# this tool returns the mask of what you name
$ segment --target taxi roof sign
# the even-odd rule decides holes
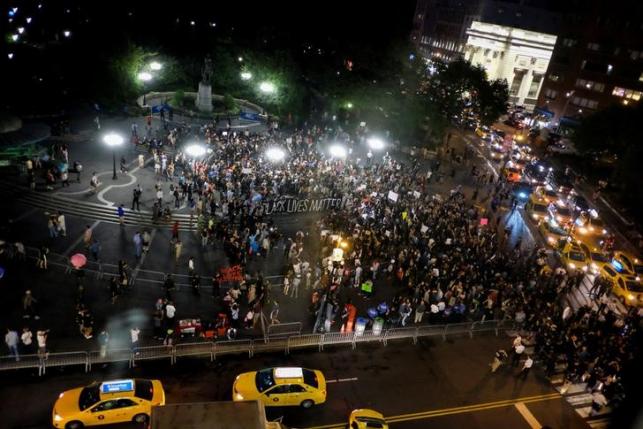
[[[102,394],[125,392],[134,391],[134,380],[130,379],[126,380],[119,380],[104,382],[100,385],[100,390]]]
[[[303,372],[302,368],[296,367],[282,367],[278,368],[275,368],[274,373],[274,378],[303,378]]]

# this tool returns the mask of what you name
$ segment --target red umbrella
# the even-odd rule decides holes
[[[80,253],[78,253],[73,255],[70,259],[71,265],[78,269],[82,267],[87,263],[87,259],[85,255]]]

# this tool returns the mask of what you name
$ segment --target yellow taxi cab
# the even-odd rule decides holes
[[[561,261],[566,268],[573,270],[579,269],[583,271],[587,271],[589,263],[587,256],[583,250],[578,244],[571,242],[565,242],[565,243],[559,254]]]
[[[643,306],[643,283],[638,275],[623,274],[616,271],[611,264],[603,266],[600,275],[610,281],[612,285],[612,291],[616,296],[620,298],[623,304],[633,306]]]
[[[545,186],[538,186],[534,192],[534,197],[544,200],[548,204],[554,203],[558,203],[561,199],[560,195],[555,191]]]
[[[149,421],[152,406],[165,405],[165,393],[160,380],[132,379],[121,380],[108,381],[101,383],[96,382],[84,387],[68,390],[60,394],[54,406],[52,414],[52,423],[55,428],[74,429],[90,426],[126,422],[144,423]]]
[[[643,261],[626,252],[622,251],[615,251],[612,260],[612,264],[615,269],[620,273],[628,274],[636,276],[643,276]]]
[[[476,128],[475,133],[479,137],[484,139],[485,138],[486,138],[489,133],[489,128],[485,126],[481,126],[481,127]]]
[[[535,222],[539,222],[545,219],[548,215],[548,207],[546,201],[540,199],[532,194],[529,199],[525,206],[525,211],[530,219],[534,220]]]
[[[568,235],[566,231],[557,225],[547,220],[540,223],[539,230],[545,240],[546,244],[551,247],[558,248],[560,241],[566,239]]]
[[[306,408],[326,402],[326,383],[325,378],[321,371],[295,367],[279,367],[275,368],[269,368],[258,371],[243,373],[237,376],[233,385],[233,401],[259,400],[266,406],[299,406]]]
[[[591,248],[584,243],[583,242],[576,241],[583,250],[588,260],[590,272],[595,275],[599,274],[604,266],[611,264],[611,259],[609,255],[598,248],[593,247]]]
[[[349,429],[369,429],[373,428],[382,429],[388,429],[389,427],[381,413],[371,409],[357,409],[352,411],[349,417]]]
[[[609,234],[605,224],[600,218],[596,217],[592,217],[584,213],[581,213],[574,222],[574,227],[575,233],[580,236],[589,237],[589,236],[596,237],[605,237]]]

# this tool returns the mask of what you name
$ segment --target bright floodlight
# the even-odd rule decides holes
[[[119,146],[123,144],[124,140],[123,137],[117,134],[113,133],[109,133],[103,137],[103,142],[107,145],[111,147]]]
[[[339,144],[335,144],[331,146],[330,145],[329,151],[330,155],[335,158],[346,158],[347,154],[347,151],[345,147]]]
[[[384,149],[385,145],[384,141],[381,139],[376,137],[372,137],[367,140],[367,142],[369,146],[372,150],[380,150]]]
[[[28,24],[31,23],[32,19],[31,17],[27,17],[26,19],[26,23]]]
[[[19,39],[19,35],[17,34],[12,34],[11,39],[13,39],[11,40],[15,42]]]
[[[66,38],[70,37],[71,33],[69,30],[65,30],[63,33],[63,34]]]
[[[185,148],[185,152],[190,156],[193,158],[196,158],[201,157],[205,155],[207,151],[205,147],[201,145],[197,144],[191,144]]]
[[[239,56],[238,59],[239,62],[242,62],[243,61],[243,57]]]
[[[138,79],[144,82],[150,81],[152,79],[152,75],[148,72],[142,72],[137,75]]]
[[[278,162],[282,161],[285,157],[285,151],[280,148],[276,147],[272,147],[267,150],[265,154],[268,159],[273,162]]]
[[[273,83],[269,82],[262,82],[259,87],[260,90],[265,93],[271,93],[275,92],[275,86]]]
[[[242,80],[248,80],[252,79],[252,73],[248,72],[242,72],[241,75],[240,74]]]
[[[154,61],[150,63],[150,69],[156,71],[160,70],[162,68],[162,64],[156,61]]]
[[[23,34],[24,30],[24,27],[18,27],[17,30],[19,34]]]

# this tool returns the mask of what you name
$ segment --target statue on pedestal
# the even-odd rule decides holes
[[[199,84],[197,96],[195,102],[195,104],[198,110],[206,112],[210,112],[213,110],[212,101],[212,95],[211,82],[213,74],[213,64],[210,57],[206,56],[201,72],[202,78]]]

